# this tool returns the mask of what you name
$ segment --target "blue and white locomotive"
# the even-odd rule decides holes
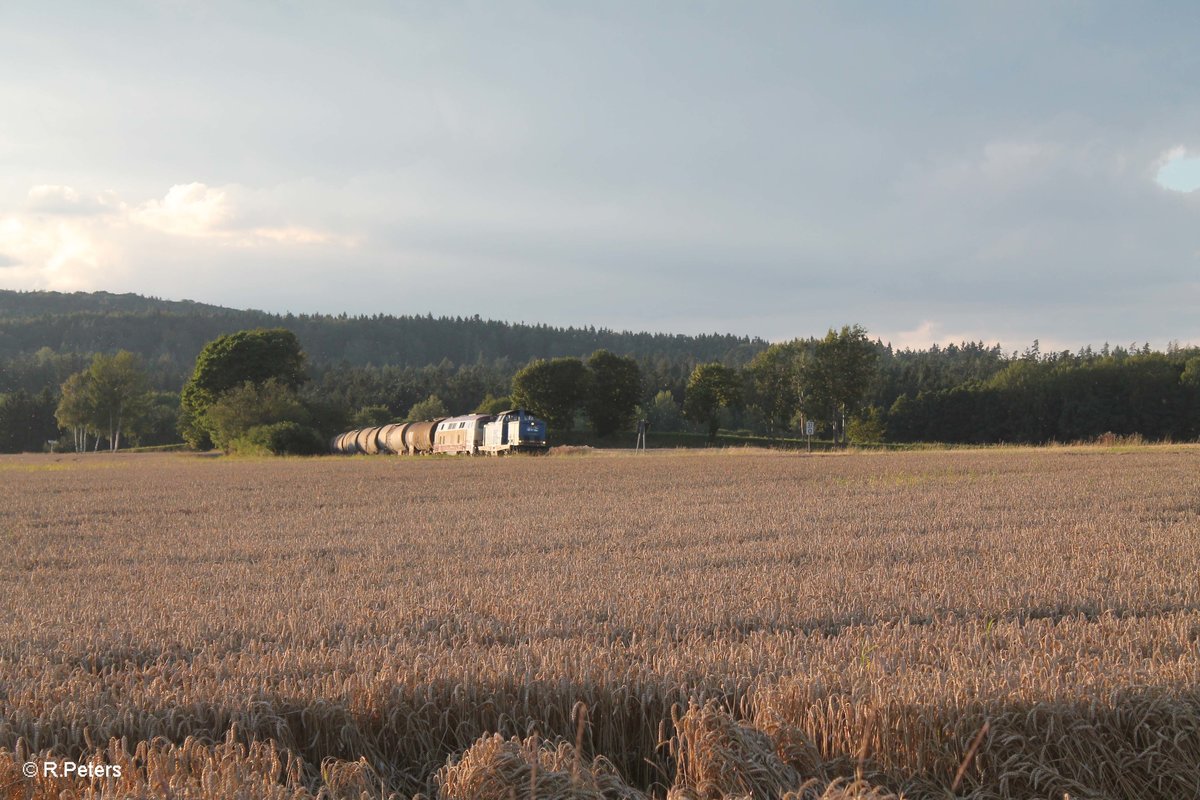
[[[541,452],[547,448],[547,423],[519,408],[501,413],[484,426],[484,441],[481,449],[483,453],[496,454],[504,452]]]
[[[362,453],[419,454],[428,453],[497,455],[518,452],[546,452],[546,422],[521,409],[514,409],[494,415],[476,414],[352,430],[334,437],[330,444],[331,452],[347,454]]]

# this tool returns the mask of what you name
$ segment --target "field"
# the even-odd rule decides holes
[[[741,451],[477,459],[368,457],[244,460],[177,454],[4,457],[0,464],[0,797],[278,797],[574,798],[879,797],[1183,798],[1200,796],[1200,448],[1180,446],[807,455]],[[22,762],[69,757],[122,766],[120,778],[22,778]]]

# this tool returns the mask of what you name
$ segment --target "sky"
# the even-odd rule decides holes
[[[730,332],[780,341],[854,323],[902,348],[975,339],[1019,350],[1039,338],[1043,351],[1101,344],[1200,342],[1200,4],[1061,3],[553,2],[238,2],[170,0],[56,1],[0,5],[0,289],[127,292],[284,312],[428,314],[685,333]]]

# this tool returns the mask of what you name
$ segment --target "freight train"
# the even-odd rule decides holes
[[[494,415],[477,414],[407,423],[402,423],[352,430],[334,437],[329,444],[331,452],[339,454],[403,454],[412,455],[429,453],[497,455],[516,452],[546,452],[546,422],[521,409],[514,409]]]

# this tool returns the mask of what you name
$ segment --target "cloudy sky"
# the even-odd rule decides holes
[[[729,331],[780,340],[852,322],[903,346],[981,338],[1015,350],[1040,337],[1043,347],[1200,340],[1200,5],[1071,2],[903,4],[725,2],[383,3],[88,0],[2,4],[0,17],[0,288],[124,291],[279,311],[427,313],[680,332]]]

